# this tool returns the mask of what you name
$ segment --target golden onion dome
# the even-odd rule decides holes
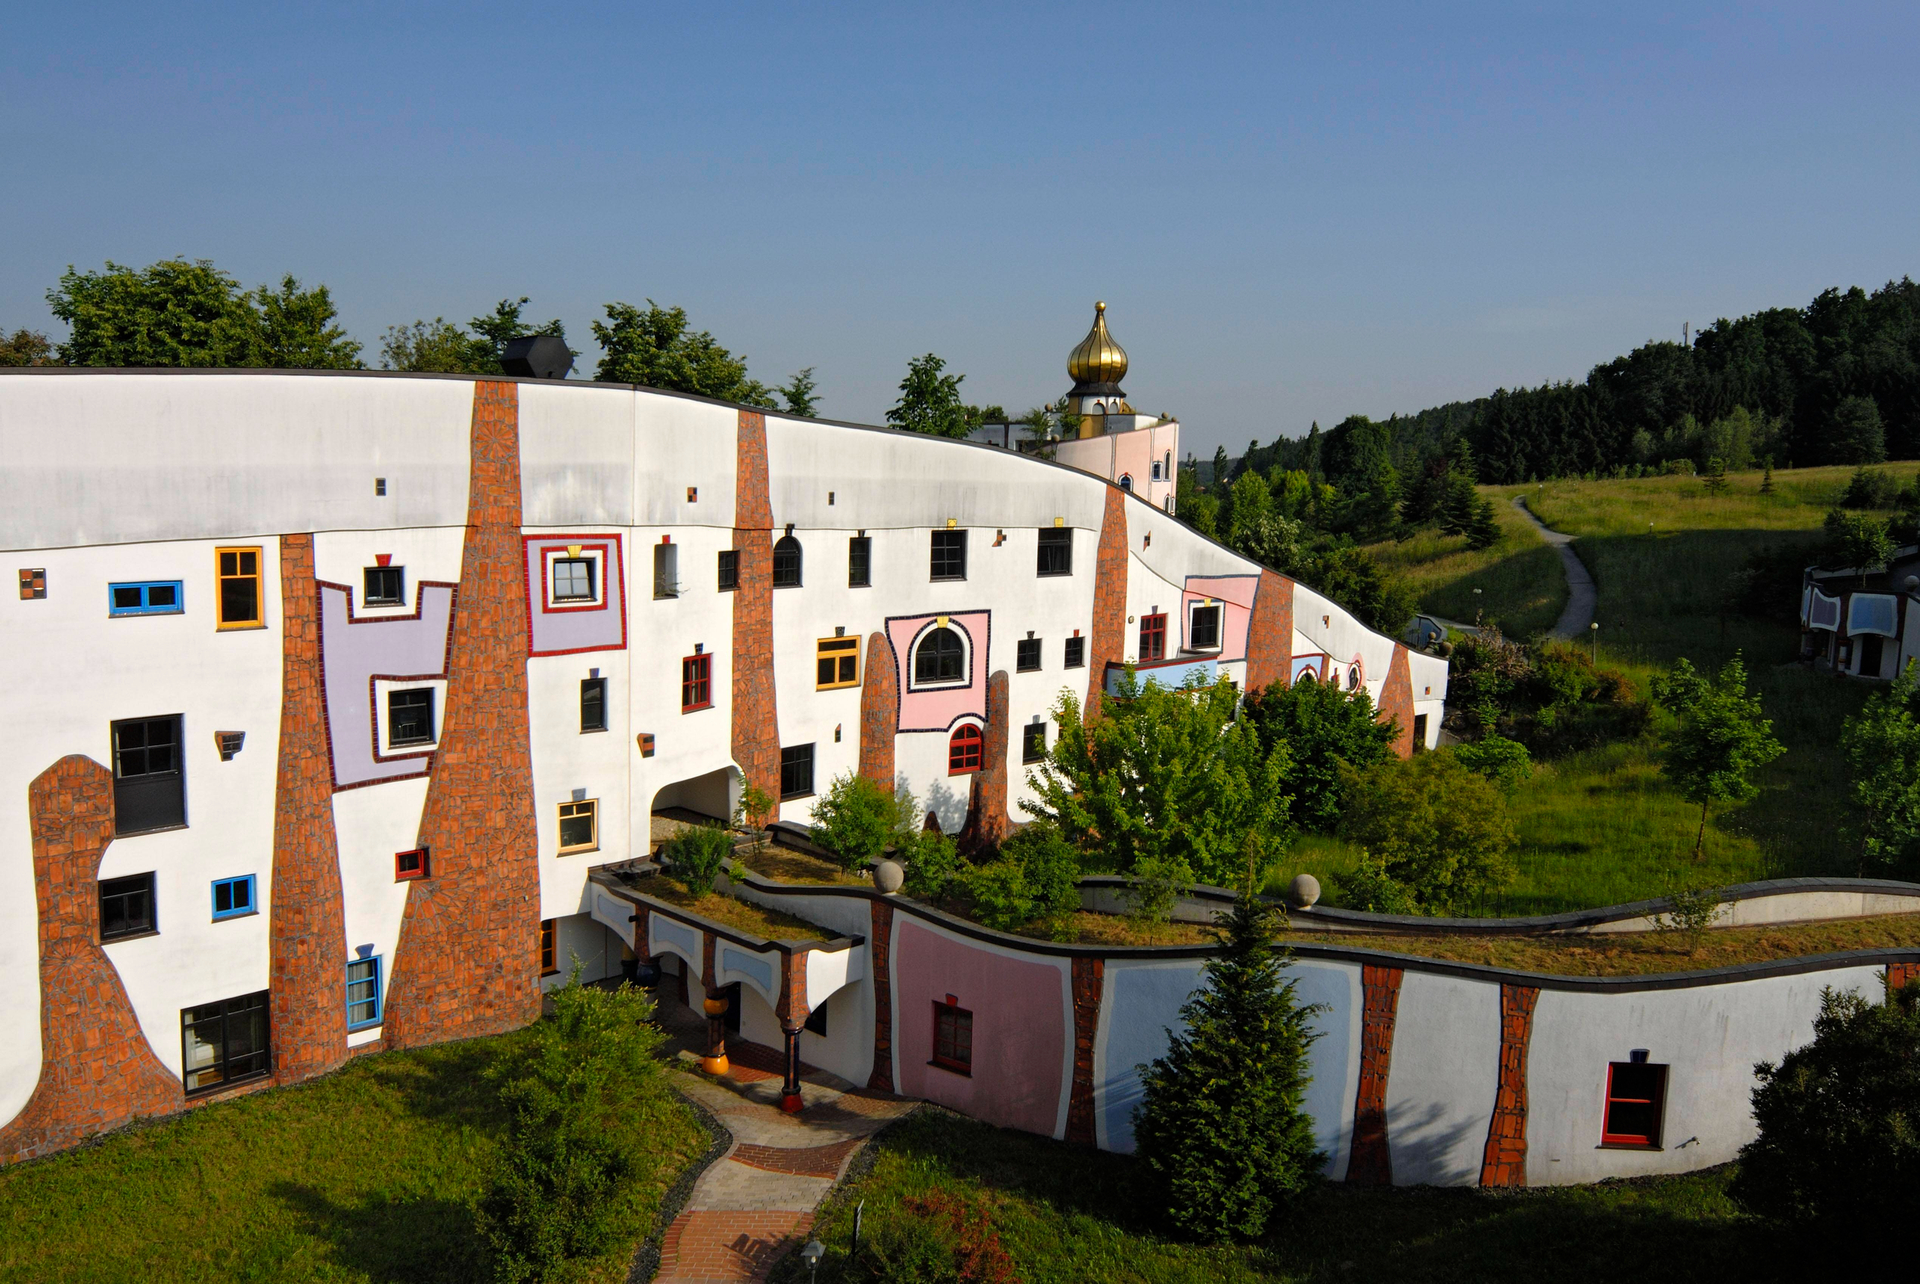
[[[1088,334],[1071,352],[1068,362],[1068,373],[1078,387],[1111,386],[1115,389],[1128,370],[1128,358],[1125,352],[1110,335],[1104,318],[1105,304],[1097,301],[1095,321]]]

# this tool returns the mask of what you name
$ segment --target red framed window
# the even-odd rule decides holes
[[[953,775],[973,773],[981,769],[983,757],[984,739],[980,728],[977,724],[966,723],[956,728],[950,739],[949,750],[949,774]]]
[[[1157,661],[1165,658],[1166,633],[1166,613],[1141,615],[1139,625],[1139,660],[1144,661]]]
[[[430,871],[428,848],[423,847],[395,853],[395,881],[402,881],[428,878]]]
[[[933,1054],[931,1064],[970,1077],[972,1045],[972,1012],[957,1005],[956,996],[948,994],[945,1002],[936,1000],[933,1004]]]
[[[682,713],[711,707],[711,655],[697,654],[683,659],[682,672]]]
[[[1661,1144],[1668,1065],[1647,1063],[1642,1052],[1633,1061],[1609,1063],[1602,1144],[1608,1146],[1659,1149]]]

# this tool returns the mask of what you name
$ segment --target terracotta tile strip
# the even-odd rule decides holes
[[[1097,1142],[1093,1078],[1094,1046],[1103,988],[1104,959],[1098,956],[1073,956],[1071,963],[1071,984],[1075,1049],[1065,1139],[1078,1144],[1093,1145]]]
[[[1392,1185],[1392,1172],[1386,1104],[1397,1004],[1403,973],[1399,968],[1368,966],[1362,968],[1363,999],[1361,1060],[1353,1136],[1346,1181],[1357,1184]]]
[[[1538,988],[1514,985],[1501,986],[1501,1035],[1496,1102],[1485,1144],[1480,1182],[1481,1186],[1522,1187],[1527,1184],[1526,1175],[1528,1098],[1527,1093],[1527,1062],[1532,1019],[1539,992]]]
[[[786,1175],[829,1178],[836,1178],[847,1157],[864,1142],[865,1138],[853,1138],[841,1142],[818,1146],[793,1148],[744,1143],[737,1146],[728,1158],[751,1167]]]

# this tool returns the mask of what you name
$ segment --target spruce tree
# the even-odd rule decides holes
[[[1167,1054],[1141,1069],[1144,1095],[1134,1117],[1138,1153],[1160,1209],[1176,1229],[1204,1240],[1251,1239],[1266,1233],[1280,1212],[1315,1181],[1325,1155],[1317,1150],[1303,1100],[1310,1077],[1306,1052],[1316,1036],[1308,1022],[1319,1007],[1296,1002],[1293,981],[1283,977],[1287,958],[1273,945],[1273,911],[1252,894],[1251,878],[1217,936],[1222,949],[1204,968],[1206,983],[1181,1010],[1185,1030],[1171,1034]]]

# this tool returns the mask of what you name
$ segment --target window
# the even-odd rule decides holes
[[[737,590],[739,582],[739,550],[723,550],[718,553],[717,568],[717,589],[722,592]]]
[[[245,875],[212,882],[212,919],[218,920],[254,914],[258,911],[255,899],[255,875]]]
[[[935,1001],[933,1005],[934,1034],[932,1064],[970,1077],[972,1034],[972,1014],[970,1010],[960,1008],[952,1001],[954,996],[948,995],[948,1002]]]
[[[930,575],[932,580],[964,580],[966,576],[967,546],[967,532],[963,530],[937,530],[932,533],[931,548]]]
[[[542,975],[551,975],[557,973],[556,921],[551,919],[541,921],[540,928],[539,955],[540,970]]]
[[[189,1094],[265,1076],[270,1070],[268,991],[248,995],[182,1010],[184,1085]]]
[[[1132,493],[1133,489],[1133,481],[1130,474],[1122,474],[1118,482],[1121,489],[1125,492]]]
[[[559,852],[562,854],[597,849],[597,800],[578,800],[559,804]]]
[[[152,582],[115,583],[109,584],[109,616],[115,618],[140,615],[177,614],[182,612],[182,581],[156,581]]]
[[[1428,714],[1415,714],[1413,721],[1413,742],[1412,747],[1415,752],[1421,751],[1427,747],[1427,734]]]
[[[711,708],[711,655],[697,654],[683,659],[681,700],[683,713]]]
[[[406,881],[426,878],[430,876],[429,848],[424,847],[397,852],[395,856],[395,881]]]
[[[595,602],[596,563],[594,559],[568,557],[555,559],[552,563],[552,597],[555,602]]]
[[[347,1028],[351,1031],[376,1025],[381,1022],[380,960],[378,956],[349,961],[346,967]]]
[[[1043,760],[1047,757],[1046,725],[1043,721],[1027,725],[1023,730],[1023,763],[1035,763]]]
[[[982,765],[984,738],[978,724],[965,723],[954,729],[949,744],[949,775],[968,774],[979,771]]]
[[[149,873],[102,881],[99,885],[100,938],[102,942],[157,932],[155,912],[154,873]]]
[[[803,1026],[804,1030],[825,1038],[828,1032],[827,1021],[827,1013],[825,1005],[812,1010]]]
[[[1166,615],[1162,613],[1141,615],[1139,625],[1139,661],[1160,660],[1165,658]]]
[[[783,537],[774,544],[772,570],[772,587],[799,587],[802,582],[803,552],[800,542],[790,534]]]
[[[814,745],[810,743],[805,745],[785,747],[781,751],[781,800],[812,795],[814,791]]]
[[[1151,464],[1151,480],[1156,481],[1162,480],[1162,472],[1161,463],[1156,460]]]
[[[1069,668],[1085,667],[1084,650],[1085,641],[1083,637],[1076,636],[1066,639],[1065,644],[1064,667]]]
[[[936,627],[925,635],[915,649],[914,678],[915,683],[930,683],[960,681],[964,676],[964,647],[958,634],[952,628]]]
[[[1036,671],[1042,667],[1042,640],[1035,638],[1019,639],[1016,645],[1016,671]]]
[[[405,604],[404,567],[375,566],[363,568],[363,604],[385,606]]]
[[[849,539],[849,571],[848,582],[850,587],[871,587],[871,537],[856,536]]]
[[[435,689],[430,687],[391,690],[388,694],[388,748],[434,743],[435,737]]]
[[[1220,622],[1221,608],[1217,605],[1197,605],[1192,608],[1188,644],[1191,650],[1216,650],[1220,648]]]
[[[679,596],[679,585],[677,577],[677,546],[664,543],[653,546],[653,573],[654,581],[653,594],[656,599],[673,598]]]
[[[817,661],[816,688],[820,690],[844,688],[859,685],[859,649],[860,641],[859,637],[836,637],[819,640],[817,644]]]
[[[1039,577],[1072,575],[1073,529],[1062,527],[1039,530],[1037,570]]]
[[[128,835],[185,825],[184,785],[179,716],[175,716],[120,721],[112,724],[115,788],[115,834]]]
[[[1661,1144],[1667,1065],[1647,1063],[1645,1051],[1635,1050],[1629,1062],[1612,1062],[1609,1067],[1605,1116],[1602,1145],[1657,1149]]]
[[[582,733],[607,731],[606,710],[606,679],[597,677],[580,680],[580,729]]]
[[[218,628],[257,627],[263,624],[260,564],[262,551],[257,547],[216,549],[219,604]]]

